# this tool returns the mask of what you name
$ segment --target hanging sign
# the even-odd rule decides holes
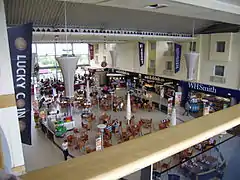
[[[89,52],[90,60],[93,60],[94,58],[94,45],[90,44],[88,44]]]
[[[145,59],[145,44],[140,42],[138,44],[139,53],[139,57],[140,67],[144,65],[145,61],[144,63]]]
[[[181,59],[182,47],[180,44],[176,44],[175,42],[174,47],[174,58],[175,72],[176,73],[180,71],[180,63]]]
[[[26,144],[31,145],[31,85],[32,51],[32,23],[27,24],[11,28],[8,29],[9,48],[10,52],[11,62],[12,68],[13,80],[15,92],[16,103],[19,122],[20,127],[21,137],[22,143]]]

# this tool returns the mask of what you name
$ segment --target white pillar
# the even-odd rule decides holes
[[[185,57],[187,69],[187,79],[189,80],[193,80],[197,78],[193,76],[195,75],[194,74],[196,70],[196,66],[199,55],[200,54],[193,52],[189,52],[191,53],[187,53],[184,55]]]
[[[127,115],[126,113],[126,118],[128,122],[128,125],[131,118],[131,106],[130,93],[128,93],[127,98],[127,107],[126,111]]]
[[[9,171],[13,170],[13,171],[19,168],[23,170],[24,168],[24,161],[21,140],[17,112],[16,103],[9,103],[9,100],[15,102],[13,82],[12,75],[11,63],[9,49],[8,39],[6,23],[5,13],[3,0],[0,0],[0,36],[1,34],[0,47],[1,47],[0,52],[0,82],[5,84],[0,86],[0,131],[2,150],[4,158],[4,162],[5,170]],[[6,99],[4,101],[4,97],[11,97]]]
[[[63,76],[65,88],[65,95],[70,98],[74,96],[74,77],[77,64],[79,58],[77,57],[72,57],[68,56],[64,57],[58,57],[56,58],[61,68]]]

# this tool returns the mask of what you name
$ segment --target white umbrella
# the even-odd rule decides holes
[[[128,93],[127,98],[127,108],[126,113],[127,111],[126,118],[128,122],[128,125],[131,118],[132,114],[131,116],[131,104],[130,97],[130,93]]]
[[[90,93],[89,80],[87,78],[86,87],[86,97],[89,102],[90,100]]]
[[[171,119],[170,123],[171,121],[171,126],[175,126],[176,124],[177,119],[176,116],[176,109],[174,106],[172,109]]]

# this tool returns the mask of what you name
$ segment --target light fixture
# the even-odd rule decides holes
[[[145,8],[152,9],[157,9],[169,7],[168,6],[167,4],[151,4],[146,6],[145,7]]]

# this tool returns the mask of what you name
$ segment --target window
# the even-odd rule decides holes
[[[98,64],[99,64],[98,56],[95,56],[95,63]]]
[[[106,56],[103,56],[103,62],[106,62],[107,60]]]
[[[38,56],[44,56],[51,55],[55,55],[55,51],[54,44],[52,43],[39,43],[41,44],[37,44],[37,50],[36,48]]]
[[[73,53],[76,55],[88,54],[88,44],[86,43],[73,43]]]
[[[89,65],[90,63],[88,54],[80,54],[82,55],[78,55],[76,56],[80,58],[79,59],[77,65]]]
[[[42,55],[38,56],[38,62],[40,67],[56,67],[54,66],[58,65],[54,55]]]
[[[225,41],[217,41],[216,46],[216,52],[225,52]]]
[[[172,42],[167,42],[167,44],[168,50],[164,52],[164,56],[173,56],[174,52],[174,43]]]
[[[98,53],[99,51],[99,44],[95,44],[95,52]]]
[[[150,60],[149,68],[155,68],[155,60]]]
[[[59,56],[60,56],[64,54],[73,54],[72,45],[71,43],[66,44],[62,43],[56,43],[56,55]]]
[[[150,45],[151,50],[156,50],[156,42],[151,42]]]
[[[108,49],[107,48],[107,44],[105,42],[104,44],[104,50]]]
[[[214,70],[214,76],[224,76],[225,67],[221,65],[215,65]]]
[[[166,64],[166,70],[172,70],[172,61],[167,61]]]
[[[190,42],[190,47],[189,48],[190,52],[196,52],[196,42]]]

